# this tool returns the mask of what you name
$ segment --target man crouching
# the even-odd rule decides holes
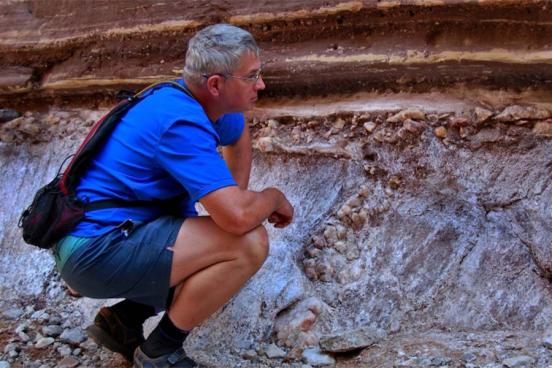
[[[293,217],[293,208],[282,192],[273,187],[258,192],[248,190],[252,154],[250,136],[242,112],[253,107],[259,90],[264,89],[258,46],[250,33],[232,25],[219,24],[202,29],[189,41],[183,79],[176,81],[189,90],[191,96],[174,88],[161,88],[154,90],[123,117],[82,178],[77,188],[77,196],[88,201],[115,200],[144,204],[90,211],[70,234],[57,243],[54,251],[58,268],[69,286],[84,296],[95,298],[125,298],[121,302],[100,310],[88,332],[96,342],[134,361],[134,367],[195,367],[195,363],[183,353],[182,345],[189,332],[224,305],[259,269],[268,255],[268,235],[262,224],[266,219],[279,229],[289,225]],[[166,313],[148,338],[144,340],[142,324],[164,308]],[[210,216],[199,217],[194,206],[199,201]],[[216,150],[222,145],[223,158]]]

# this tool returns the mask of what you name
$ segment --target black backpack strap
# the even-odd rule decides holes
[[[159,207],[165,209],[170,208],[174,209],[180,202],[183,199],[187,197],[187,193],[183,193],[176,196],[163,200],[135,200],[131,201],[116,199],[102,200],[84,203],[84,207],[85,211],[92,211],[104,209],[115,208],[147,207]]]
[[[152,201],[135,201],[113,200],[100,200],[98,201],[90,202],[85,204],[84,208],[86,212],[91,211],[100,210],[104,209],[115,208],[142,207],[151,206],[158,202]]]
[[[62,192],[66,194],[73,193],[82,175],[88,166],[93,157],[108,138],[121,119],[129,110],[155,90],[164,87],[169,87],[177,89],[193,99],[195,99],[188,87],[175,81],[164,81],[150,85],[132,96],[121,102],[94,125],[69,164],[60,179],[59,185]],[[149,206],[170,207],[170,202],[175,200],[177,197],[164,201],[138,201],[108,200],[96,201],[84,204],[85,211],[90,211],[109,208],[126,207],[142,207]]]

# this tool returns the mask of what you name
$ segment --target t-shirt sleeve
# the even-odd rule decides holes
[[[178,181],[187,191],[192,202],[195,202],[207,194],[223,187],[237,185],[223,159],[217,151],[217,138],[215,132],[198,124],[181,121],[176,121],[161,135],[156,152],[156,158],[160,166]]]
[[[232,114],[227,114],[220,118],[215,125],[215,128],[220,138],[220,144],[224,146],[232,144],[236,142],[241,136],[244,129],[245,125],[244,117],[242,113],[230,113]]]

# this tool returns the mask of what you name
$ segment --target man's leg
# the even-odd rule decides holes
[[[171,286],[177,286],[173,302],[169,310],[169,316],[179,328],[189,330],[198,325],[224,305],[261,267],[268,255],[269,249],[268,235],[264,227],[260,226],[241,236],[234,235],[221,230],[208,216],[194,219],[187,219],[181,228],[174,249],[173,263],[171,273]]]
[[[188,218],[182,226],[172,249],[174,253],[171,272],[170,285],[177,288],[168,313],[142,346],[144,353],[153,358],[169,353],[180,347],[187,332],[201,323],[226,303],[259,269],[268,255],[268,236],[264,227],[260,226],[241,236],[228,233],[219,228],[209,217]]]

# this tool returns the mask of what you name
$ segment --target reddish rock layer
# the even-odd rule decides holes
[[[267,1],[249,2],[194,2],[176,1],[161,3],[146,1],[93,1],[85,8],[79,2],[69,1],[46,2],[40,1],[18,2],[0,5],[0,54],[0,103],[12,107],[46,99],[56,103],[90,103],[91,99],[98,100],[123,87],[137,88],[154,80],[178,77],[183,63],[186,42],[197,29],[214,22],[228,22],[242,26],[254,33],[264,51],[265,75],[269,94],[280,95],[339,93],[363,90],[425,90],[462,83],[499,87],[520,87],[547,88],[552,84],[552,46],[548,36],[552,31],[552,7],[545,1],[372,1],[329,3],[321,1],[275,3]]]

